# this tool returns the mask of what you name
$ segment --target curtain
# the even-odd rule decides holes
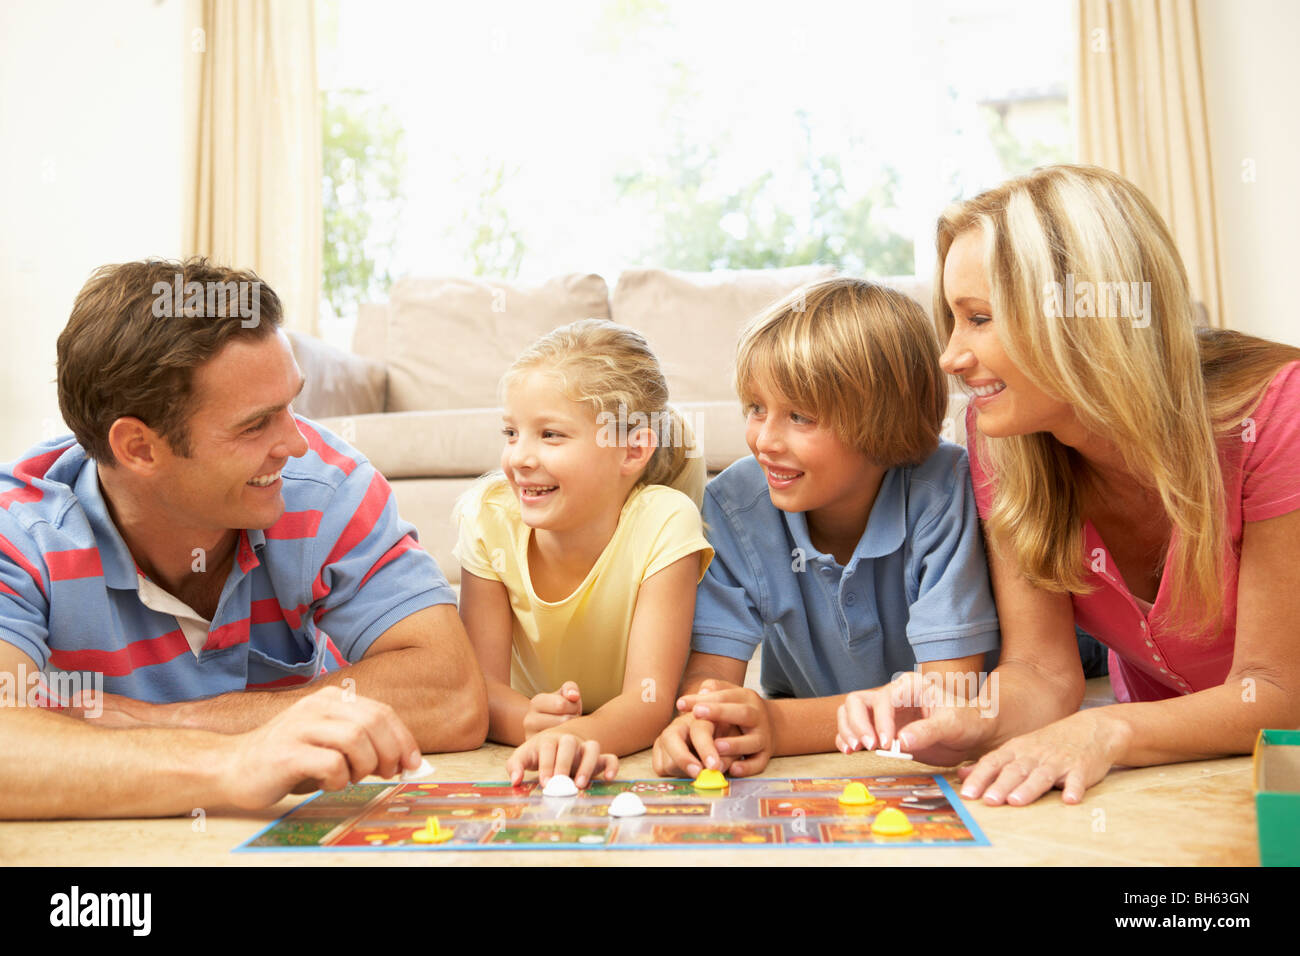
[[[1210,149],[1196,6],[1189,0],[1076,0],[1078,32],[1077,85],[1079,162],[1107,167],[1133,182],[1152,200],[1171,230],[1186,267],[1193,296],[1204,306],[1210,326],[1224,325],[1221,261],[1210,159]]]
[[[317,330],[322,238],[321,171],[322,132],[316,70],[314,0],[191,0],[187,81],[188,102],[183,237],[185,255],[205,255],[229,266],[254,269],[279,295],[285,308],[285,327],[312,334]]]

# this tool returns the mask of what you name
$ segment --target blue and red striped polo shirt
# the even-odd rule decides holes
[[[174,616],[147,608],[140,599],[136,564],[108,512],[94,463],[71,435],[45,442],[12,464],[0,465],[0,640],[16,646],[48,672],[97,672],[104,675],[104,691],[150,702],[173,702],[241,690],[299,684],[360,659],[375,640],[404,617],[433,605],[456,602],[455,594],[432,558],[418,545],[415,527],[401,519],[389,483],[365,458],[322,426],[297,418],[310,450],[282,468],[285,513],[271,528],[241,530],[234,561],[205,644],[196,656]]]

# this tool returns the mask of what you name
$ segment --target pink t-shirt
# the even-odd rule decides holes
[[[1233,659],[1243,522],[1267,520],[1300,508],[1300,361],[1282,367],[1268,387],[1259,405],[1236,433],[1221,441],[1219,451],[1228,508],[1229,554],[1225,556],[1223,582],[1224,606],[1222,624],[1214,637],[1186,638],[1175,628],[1159,626],[1158,616],[1170,610],[1172,582],[1163,574],[1154,604],[1148,607],[1132,595],[1094,527],[1086,521],[1084,551],[1085,580],[1095,588],[1090,594],[1072,596],[1076,623],[1108,647],[1112,687],[1119,702],[1160,700],[1223,684]],[[974,406],[967,406],[966,423],[970,466],[979,514],[983,520],[990,511],[995,485],[989,478],[978,453]]]

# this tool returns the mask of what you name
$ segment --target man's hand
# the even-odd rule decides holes
[[[231,804],[246,809],[259,809],[272,805],[291,791],[306,789],[338,790],[371,774],[390,778],[403,769],[417,769],[422,756],[413,735],[388,705],[363,697],[346,698],[338,687],[325,687],[295,702],[259,728],[230,737],[229,755],[221,776],[225,798]]]
[[[528,713],[523,717],[523,726],[526,740],[540,732],[559,725],[583,714],[581,694],[577,682],[567,680],[556,693],[537,694],[531,699]]]

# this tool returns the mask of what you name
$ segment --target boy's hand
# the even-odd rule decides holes
[[[684,776],[694,778],[706,767],[726,772],[731,764],[731,759],[722,757],[715,746],[715,733],[733,733],[733,728],[726,725],[719,727],[711,721],[698,719],[690,713],[680,715],[662,731],[653,746],[652,765],[656,774],[667,777]]]
[[[720,758],[731,761],[728,771],[733,777],[757,774],[765,768],[772,755],[772,733],[765,700],[753,690],[720,681],[704,681],[696,694],[684,696],[678,703],[679,709],[687,711],[697,719],[711,722],[716,728],[712,744]]]
[[[528,770],[537,770],[539,782],[544,786],[556,774],[570,775],[577,787],[585,788],[597,773],[608,781],[616,775],[619,761],[616,755],[600,752],[599,742],[557,730],[551,730],[536,734],[517,748],[508,760],[506,766],[512,786],[519,786]]]
[[[582,702],[579,686],[573,681],[566,681],[559,690],[553,693],[538,694],[531,699],[528,713],[524,716],[523,723],[525,740],[542,731],[558,726],[568,720],[583,714]]]

